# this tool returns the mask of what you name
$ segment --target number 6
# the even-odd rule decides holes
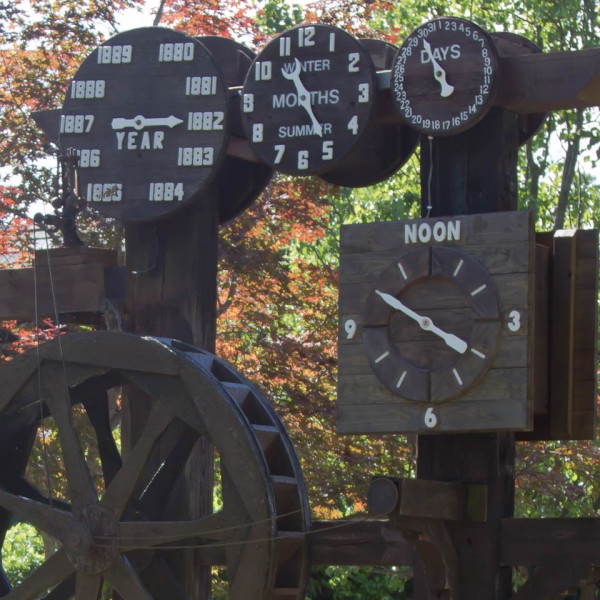
[[[433,407],[429,407],[426,411],[425,413],[424,420],[425,425],[429,428],[434,428],[437,426],[438,422],[437,416],[435,415]]]

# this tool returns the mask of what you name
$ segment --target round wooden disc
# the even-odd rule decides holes
[[[401,124],[386,125],[371,121],[367,126],[363,135],[356,146],[338,167],[319,176],[324,180],[335,185],[351,187],[364,187],[380,183],[394,174],[411,156],[417,144],[419,136],[418,132],[407,125]],[[372,39],[361,39],[361,43],[365,47],[378,71],[390,69],[398,47],[382,40]]]
[[[219,209],[219,222],[224,223],[236,217],[252,204],[261,194],[271,179],[273,170],[263,163],[252,162],[230,155],[226,155],[217,175],[217,181],[220,202]],[[241,86],[249,68],[256,54],[243,45],[229,38],[213,36],[203,36],[198,38],[208,49],[223,72],[226,83],[229,88]],[[232,110],[230,116],[229,126],[231,135],[244,137],[239,110]],[[239,95],[235,94],[230,99],[231,104],[239,103]]]

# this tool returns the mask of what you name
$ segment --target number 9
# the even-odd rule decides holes
[[[345,339],[353,339],[355,336],[357,331],[357,327],[356,323],[353,319],[349,319],[345,322],[344,327],[345,331],[347,335]]]

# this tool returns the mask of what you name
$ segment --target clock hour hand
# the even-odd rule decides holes
[[[184,122],[173,115],[168,116],[170,117],[147,118],[141,115],[137,115],[136,117],[130,119],[126,118],[113,118],[111,122],[111,126],[113,130],[118,130],[130,127],[140,130],[146,127],[167,127],[172,128]]]
[[[446,72],[435,58],[429,42],[424,38],[423,43],[425,51],[429,56],[431,62],[434,69],[434,77],[440,84],[441,88],[440,95],[443,97],[449,97],[454,92],[454,87],[446,82]]]
[[[323,133],[322,127],[316,118],[312,109],[310,94],[300,80],[301,64],[300,60],[296,57],[293,69],[290,71],[282,67],[281,71],[284,78],[293,81],[296,88],[298,100],[298,104],[306,110],[311,120],[313,127],[315,133],[321,137],[322,137]]]
[[[463,355],[469,346],[466,342],[455,335],[444,331],[435,325],[431,319],[418,314],[392,295],[385,293],[375,289],[375,293],[379,295],[386,303],[393,308],[402,312],[417,322],[422,329],[432,332],[439,337],[451,348]]]

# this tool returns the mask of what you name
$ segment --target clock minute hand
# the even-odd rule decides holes
[[[422,329],[432,332],[439,337],[452,349],[462,354],[467,350],[468,345],[466,342],[455,335],[444,331],[435,325],[431,319],[418,314],[392,295],[385,293],[375,289],[375,293],[379,295],[386,303],[393,308],[402,312],[417,322]]]
[[[300,79],[301,65],[300,60],[296,57],[294,67],[291,71],[287,71],[282,67],[281,71],[284,78],[293,81],[296,88],[299,105],[306,110],[311,120],[315,133],[321,137],[323,136],[322,126],[316,118],[312,109],[309,92],[305,87]]]
[[[431,62],[434,69],[434,77],[440,84],[441,88],[440,95],[443,97],[449,97],[454,92],[454,86],[447,83],[445,70],[443,68],[435,58],[429,42],[424,39],[423,44],[425,51],[429,56]]]

